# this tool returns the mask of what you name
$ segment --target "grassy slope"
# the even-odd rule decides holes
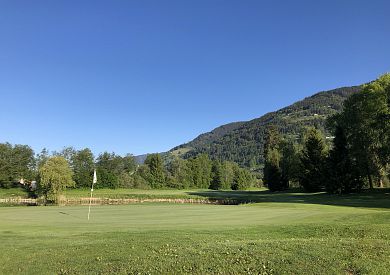
[[[200,196],[194,194],[198,192],[203,194],[209,190],[204,190],[197,189],[195,190],[179,190],[169,189],[165,190],[155,189],[150,190],[138,189],[110,189],[104,188],[102,189],[95,189],[93,193],[94,197],[105,198],[189,198],[204,197]],[[0,198],[14,198],[16,197],[27,198],[28,196],[27,192],[21,188],[16,188],[4,189],[0,188]],[[64,196],[70,198],[90,197],[90,189],[69,189],[64,192]]]
[[[92,196],[99,198],[189,198],[204,197],[194,194],[200,191],[200,193],[207,192],[207,190],[179,190],[169,189],[165,190],[155,189],[148,190],[140,189],[95,189]],[[68,198],[90,197],[90,189],[71,189],[66,191],[64,195]]]
[[[264,192],[255,192],[264,202],[255,204],[234,206],[158,204],[140,204],[113,206],[97,206],[92,209],[92,221],[86,221],[87,208],[82,206],[72,207],[19,207],[0,208],[0,242],[3,248],[0,252],[0,274],[19,273],[80,273],[157,273],[251,273],[330,274],[361,273],[386,274],[390,269],[390,217],[389,194],[366,194],[356,199],[362,207],[340,206],[350,201],[350,197],[326,197],[321,194],[315,194],[309,199],[307,194],[295,194],[291,193],[271,194]]]
[[[19,197],[26,198],[27,196],[27,194],[25,190],[21,188],[14,188],[6,189],[0,188],[0,199],[3,198],[8,198]]]

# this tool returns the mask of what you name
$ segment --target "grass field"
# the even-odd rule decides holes
[[[27,198],[27,194],[25,190],[21,188],[17,188],[5,189],[0,188],[0,199],[3,198],[21,197],[25,198],[26,196]]]
[[[195,198],[200,196],[195,195],[191,195],[191,193],[202,192],[207,192],[207,190],[184,190],[166,189],[168,190],[160,189],[152,189],[148,190],[142,189],[105,189],[95,189],[93,193],[94,197],[107,198]],[[89,197],[90,193],[90,189],[68,189],[64,195],[69,198]]]
[[[0,274],[79,274],[118,273],[125,274],[196,273],[295,274],[390,274],[390,196],[387,191],[345,196],[331,196],[323,194],[283,193],[271,194],[265,191],[237,192],[217,192],[186,190],[181,195],[209,197],[234,197],[258,202],[253,204],[231,205],[203,205],[155,203],[93,207],[90,222],[86,219],[88,207],[82,206],[0,207]]]

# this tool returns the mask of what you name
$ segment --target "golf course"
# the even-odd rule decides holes
[[[0,207],[0,242],[2,248],[0,254],[0,274],[98,274],[102,273],[133,274],[171,274],[175,273],[202,274],[209,273],[222,274],[388,274],[390,267],[390,190],[383,189],[354,195],[328,195],[324,193],[313,193],[285,192],[271,193],[265,190],[249,191],[238,191],[172,190],[171,195],[178,197],[239,198],[242,202],[246,197],[250,203],[241,203],[237,205],[221,205],[174,203],[135,203],[123,205],[93,205],[91,212],[91,220],[87,220],[88,205],[66,206],[24,206]],[[127,196],[169,196],[171,190],[128,190]],[[125,192],[118,190],[119,195],[126,196]],[[81,195],[80,189],[73,195]]]
[[[285,275],[390,275],[390,0],[356,1],[254,1],[225,0],[111,1],[104,0],[52,1],[0,1],[0,184],[0,275],[177,275]]]

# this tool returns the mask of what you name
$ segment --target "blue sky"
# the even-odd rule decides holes
[[[205,0],[79,1],[34,1],[0,0],[0,142],[28,144],[38,152],[44,147],[50,150],[59,150],[64,146],[89,147],[96,153],[104,151],[139,154],[150,152],[165,151],[225,123],[252,119],[285,106],[319,91],[367,82],[390,70],[390,1],[295,1]]]

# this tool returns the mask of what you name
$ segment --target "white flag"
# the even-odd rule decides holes
[[[94,190],[93,187],[95,183],[96,185],[97,181],[96,169],[94,169],[93,182],[91,188],[90,200],[89,204],[88,217],[88,222],[90,219],[91,206],[92,202],[92,194]]]
[[[96,184],[97,182],[96,168],[94,171],[93,180],[93,184]]]

